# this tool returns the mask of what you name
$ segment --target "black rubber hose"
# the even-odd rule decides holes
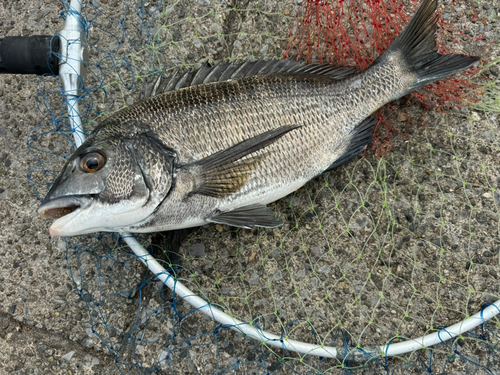
[[[11,36],[0,39],[0,73],[9,74],[35,74],[40,75],[48,73],[57,75],[59,66],[57,56],[53,53],[59,53],[60,45],[59,37],[47,36],[31,36],[27,37]]]

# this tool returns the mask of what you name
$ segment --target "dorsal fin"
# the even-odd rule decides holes
[[[220,63],[213,67],[208,63],[206,63],[196,70],[188,72],[181,76],[177,70],[172,77],[154,77],[145,83],[141,96],[141,100],[160,94],[186,87],[199,85],[209,83],[227,81],[232,79],[262,75],[282,74],[323,75],[340,80],[352,75],[357,72],[357,69],[352,67],[334,67],[328,64],[313,64],[303,65],[303,61],[287,60],[260,60],[252,61],[248,60],[243,63]]]

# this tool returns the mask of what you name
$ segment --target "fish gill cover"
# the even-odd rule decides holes
[[[413,95],[418,101],[402,99],[383,112],[385,124],[376,139],[377,157],[372,151],[336,171],[322,175],[292,195],[270,206],[285,223],[280,229],[240,230],[219,224],[194,229],[174,250],[170,233],[138,238],[177,279],[210,304],[253,326],[282,336],[282,340],[296,340],[362,352],[376,345],[389,345],[430,333],[463,320],[500,298],[499,275],[500,173],[498,162],[498,67],[492,66],[470,84],[476,69]],[[281,58],[285,49],[305,59],[326,59],[331,63],[365,67],[382,51],[407,22],[419,2],[375,1],[366,2],[346,1],[133,1],[97,0],[82,3],[89,48],[88,73],[80,100],[85,129],[91,131],[101,118],[138,100],[144,83],[161,74],[194,68],[207,61]],[[75,292],[68,304],[87,308],[89,314],[67,332],[71,340],[113,356],[118,371],[125,374],[172,373],[176,372],[269,374],[355,373],[493,373],[499,364],[498,339],[500,322],[495,318],[451,341],[392,358],[376,357],[354,362],[347,358],[329,359],[280,350],[248,338],[203,315],[158,282],[116,234],[98,234],[65,239],[67,264]],[[35,159],[28,177],[37,194],[42,198],[65,160],[75,150],[59,79],[46,76],[40,80],[38,97],[39,123],[30,131],[27,144]],[[467,1],[440,4],[440,48],[447,52],[484,53],[486,62],[498,60],[498,23],[495,9]],[[424,112],[422,105],[446,102],[451,108]],[[395,127],[403,136],[390,136]],[[478,89],[487,93],[479,98]]]

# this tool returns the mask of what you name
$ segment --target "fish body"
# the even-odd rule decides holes
[[[312,76],[279,75],[250,77],[226,82],[191,87],[150,98],[132,109],[126,109],[115,115],[123,125],[136,120],[146,126],[152,137],[176,152],[176,165],[189,165],[266,132],[273,131],[289,126],[296,126],[273,143],[241,159],[243,163],[247,160],[257,160],[252,166],[251,174],[237,191],[227,195],[189,194],[194,189],[196,172],[189,168],[177,168],[175,188],[152,215],[142,222],[123,228],[133,232],[161,231],[165,228],[177,229],[205,224],[208,217],[212,217],[218,212],[225,212],[253,204],[266,205],[291,193],[324,171],[342,155],[349,144],[350,132],[376,109],[384,99],[382,95],[375,95],[376,86],[371,86],[367,81],[377,81],[374,72],[367,72],[338,84],[334,79]],[[122,137],[129,127],[125,125],[117,137]],[[238,179],[241,172],[237,169],[233,178]]]
[[[439,55],[435,50],[435,0],[426,0],[405,30],[379,59],[367,70],[358,72],[351,68],[335,68],[325,65],[303,66],[293,61],[249,62],[239,65],[204,66],[192,76],[164,83],[157,82],[158,91],[165,91],[119,111],[102,122],[69,160],[40,208],[40,212],[54,216],[62,216],[51,227],[51,235],[72,235],[103,231],[151,232],[186,228],[214,222],[249,228],[254,226],[273,227],[282,224],[265,206],[298,189],[311,179],[352,159],[370,142],[375,122],[371,114],[383,105],[424,85],[462,70],[475,62],[477,58],[458,55]],[[172,90],[173,85],[181,86],[187,82],[191,86]]]

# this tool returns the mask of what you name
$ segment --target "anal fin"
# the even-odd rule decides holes
[[[206,219],[207,221],[215,223],[222,224],[249,229],[253,227],[257,227],[274,228],[283,225],[283,222],[279,219],[270,211],[268,207],[262,204],[254,204],[242,207],[241,207],[231,211],[221,213]]]
[[[346,163],[350,161],[362,152],[367,145],[372,141],[373,137],[373,132],[377,121],[374,116],[370,116],[364,120],[352,130],[351,134],[352,136],[349,144],[347,148],[341,156],[331,165],[323,172],[327,172],[337,168]]]

